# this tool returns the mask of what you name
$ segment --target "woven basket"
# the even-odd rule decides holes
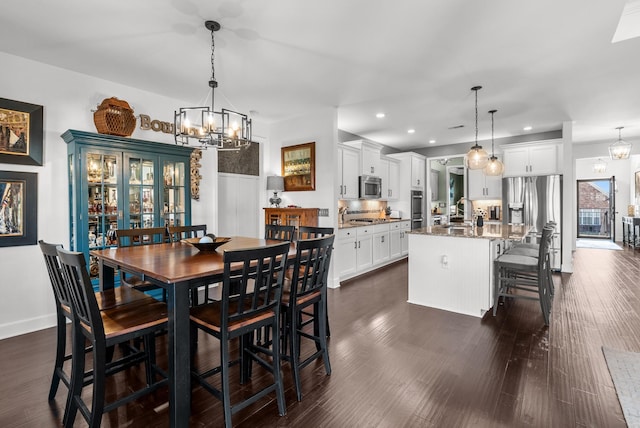
[[[136,118],[133,110],[126,101],[111,97],[103,100],[94,114],[94,121],[97,131],[102,134],[121,136],[130,136],[134,131],[136,124]]]

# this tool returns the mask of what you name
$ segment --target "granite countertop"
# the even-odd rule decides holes
[[[348,228],[368,226],[372,226],[380,224],[388,224],[396,222],[406,221],[410,219],[404,219],[388,218],[384,220],[379,222],[373,222],[369,223],[363,222],[347,222],[340,224],[339,225],[339,229],[344,229]]]
[[[482,227],[473,227],[460,223],[455,223],[446,225],[435,225],[412,230],[406,233],[419,235],[444,236],[467,238],[494,239],[505,239],[521,241],[526,236],[531,227],[521,225],[486,224]]]

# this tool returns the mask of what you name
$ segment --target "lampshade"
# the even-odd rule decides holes
[[[619,132],[619,136],[618,140],[610,145],[609,148],[610,158],[613,160],[617,160],[628,159],[631,152],[632,144],[621,139],[621,130],[625,127],[618,127],[616,128]]]
[[[471,88],[475,93],[475,144],[471,148],[465,157],[465,161],[466,165],[469,169],[483,169],[487,164],[489,160],[489,155],[478,143],[478,111],[477,94],[478,90],[483,88],[480,86],[475,86]]]
[[[284,178],[281,176],[268,176],[267,179],[267,190],[278,191],[283,191],[284,189]]]

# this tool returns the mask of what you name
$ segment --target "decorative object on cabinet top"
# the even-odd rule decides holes
[[[43,162],[43,106],[0,98],[0,163],[32,165],[42,166]]]
[[[103,134],[127,137],[131,136],[136,126],[136,118],[133,110],[130,106],[127,101],[119,99],[115,97],[111,97],[103,100],[94,113],[94,123],[99,134]]]

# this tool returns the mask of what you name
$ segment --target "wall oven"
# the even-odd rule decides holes
[[[411,191],[411,229],[415,229],[423,227],[423,191]]]
[[[359,177],[359,199],[381,199],[381,178],[379,177],[367,175],[363,175]]]

